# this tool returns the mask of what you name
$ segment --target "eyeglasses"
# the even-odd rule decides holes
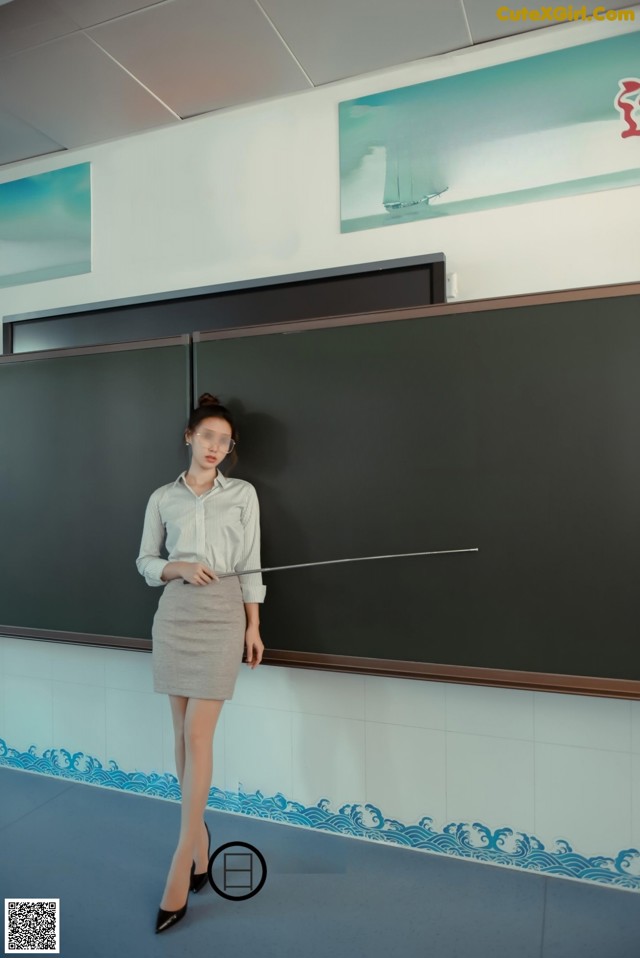
[[[221,434],[211,430],[195,431],[195,434],[205,443],[209,445],[217,445],[220,449],[226,453],[231,452],[237,443],[227,434]]]

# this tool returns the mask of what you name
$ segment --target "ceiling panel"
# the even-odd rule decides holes
[[[54,0],[57,6],[76,21],[83,28],[101,23],[162,2],[167,2],[167,0]]]
[[[60,151],[63,147],[26,123],[0,107],[0,164],[6,164],[37,156]]]
[[[544,28],[559,22],[546,19],[537,22],[528,19],[501,21],[497,16],[497,10],[503,5],[496,0],[463,0],[474,44]],[[548,6],[532,2],[528,7],[518,3],[510,3],[507,8],[517,13],[525,9],[531,11],[580,10],[584,7],[587,14],[592,14],[595,7],[603,7],[603,3],[574,2],[572,9],[569,5],[558,7],[555,3]],[[605,10],[630,9],[629,4],[614,2],[605,4]],[[598,39],[597,33],[598,23],[594,22],[594,40]]]
[[[122,136],[172,122],[179,122],[163,105],[123,71],[84,34],[74,34],[0,61],[0,89],[3,103],[7,109],[66,147],[74,147]]]
[[[498,0],[429,0],[271,0],[13,0],[0,4],[0,165],[70,147],[83,146],[166,125],[187,117],[300,91],[349,77],[362,75],[497,38],[553,26],[551,20],[500,22],[496,15]],[[635,10],[636,22],[629,29],[640,26],[640,7],[614,1],[607,10]],[[598,22],[593,24],[594,39],[599,38]],[[520,3],[507,8],[522,11]],[[585,4],[590,12],[596,3]],[[541,4],[528,9],[545,9]]]
[[[78,29],[77,23],[51,0],[15,0],[0,6],[0,57],[4,56],[73,32]]]
[[[287,94],[309,88],[310,84],[254,0],[235,0],[231,3],[213,3],[209,0],[174,0],[86,31],[104,48],[183,118],[250,101]]]
[[[391,0],[375,3],[368,0],[290,0],[260,0],[262,6],[316,85],[373,71],[471,45],[461,0]]]

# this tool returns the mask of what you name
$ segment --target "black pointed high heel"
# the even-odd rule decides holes
[[[182,919],[186,913],[188,902],[188,893],[187,898],[183,907],[176,911],[172,911],[159,908],[156,920],[156,934],[164,931]],[[193,862],[190,874],[190,885],[193,879],[195,868],[195,862]]]
[[[195,873],[195,861],[192,868],[192,873],[190,883],[190,890],[196,893],[203,888],[207,881],[208,877],[208,872],[206,871],[202,873]],[[207,858],[209,859],[210,852],[211,836],[206,821],[204,822],[208,837],[208,847]]]

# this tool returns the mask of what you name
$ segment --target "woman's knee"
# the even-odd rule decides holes
[[[184,751],[185,745],[184,733],[185,727],[185,719],[184,712],[182,712],[178,709],[172,707],[172,715],[176,755]]]
[[[185,716],[184,733],[185,743],[192,749],[211,749],[214,733],[223,703],[215,700],[191,700]]]

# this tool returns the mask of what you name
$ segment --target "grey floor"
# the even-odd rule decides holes
[[[190,898],[185,919],[158,936],[154,932],[155,918],[178,832],[178,804],[0,767],[0,898],[60,898],[60,955],[64,958],[111,958],[115,955],[250,956],[272,958],[389,958],[545,958],[640,958],[640,893],[539,875],[321,833],[215,811],[206,811],[214,849],[226,842],[249,842],[263,853],[269,870],[263,890],[247,901],[227,901],[208,886]]]

